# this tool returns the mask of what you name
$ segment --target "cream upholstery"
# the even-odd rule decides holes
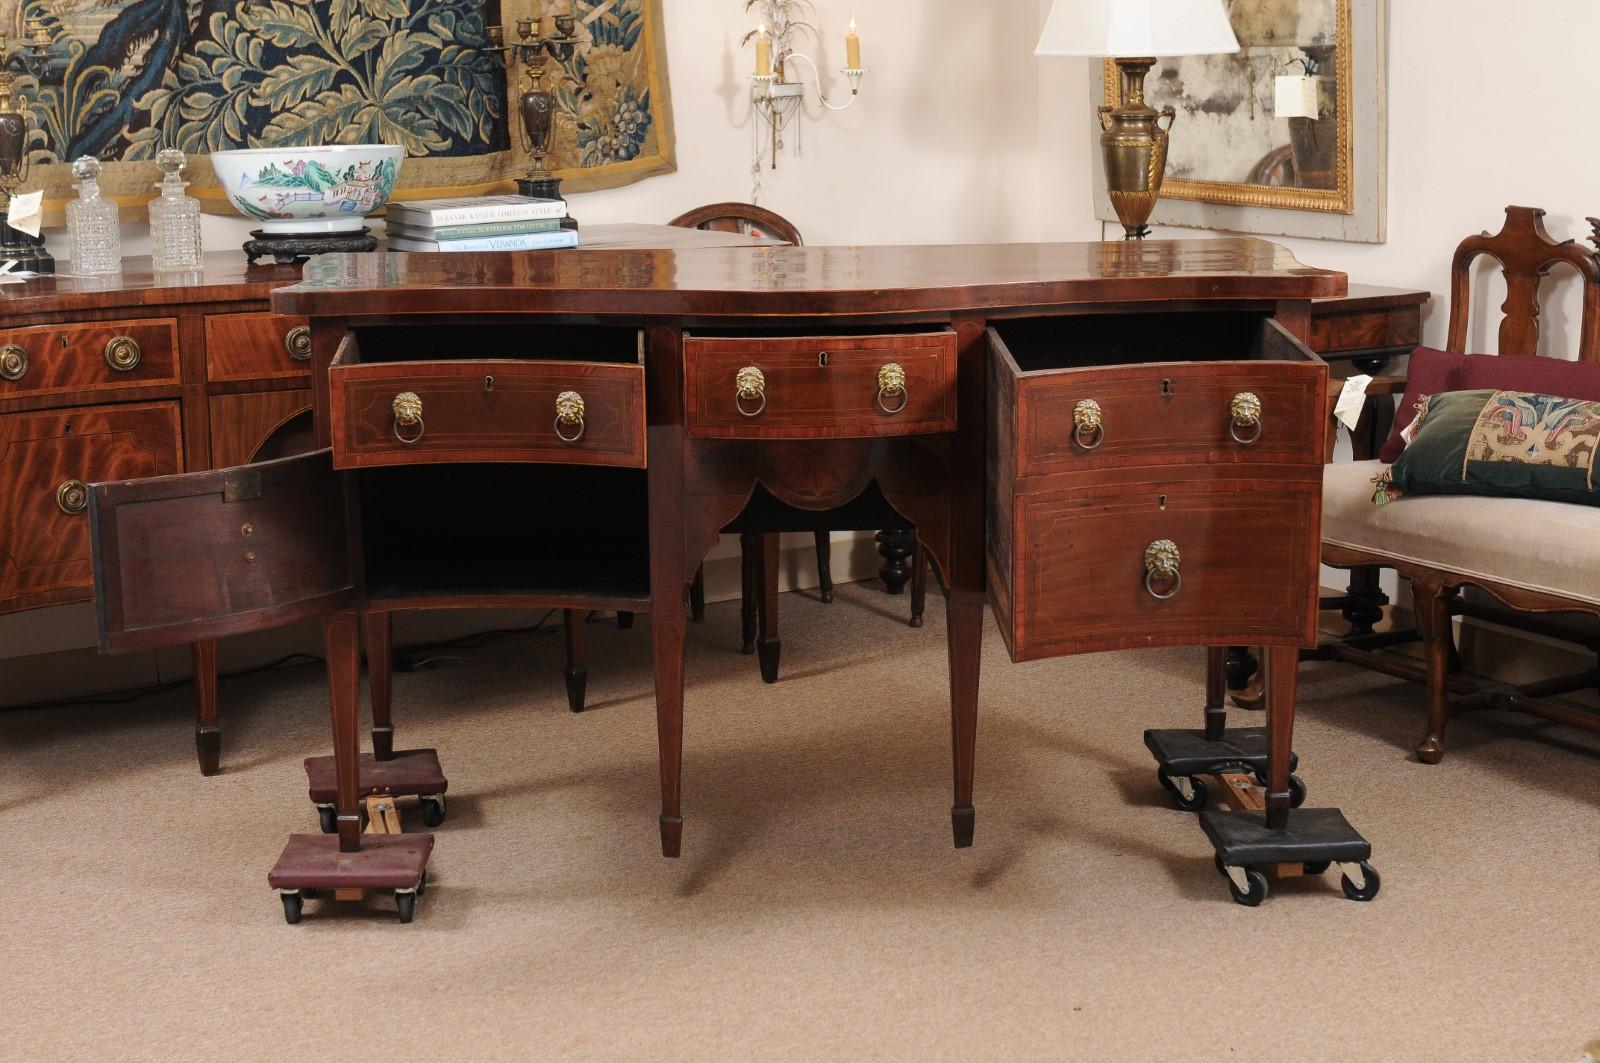
[[[1325,467],[1323,541],[1329,544],[1529,590],[1555,594],[1588,604],[1600,605],[1600,508],[1561,502],[1469,496],[1404,496],[1384,506],[1373,505],[1373,479],[1384,467],[1380,461],[1338,462]]]

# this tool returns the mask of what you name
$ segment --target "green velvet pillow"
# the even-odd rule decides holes
[[[1600,446],[1600,402],[1502,390],[1471,390],[1431,395],[1417,419],[1410,442],[1381,481],[1373,500],[1381,504],[1401,494],[1461,494],[1535,498],[1600,506],[1595,474],[1596,453]]]

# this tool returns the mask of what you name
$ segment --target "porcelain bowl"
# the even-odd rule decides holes
[[[382,208],[392,193],[405,158],[405,149],[397,145],[370,144],[225,150],[210,154],[211,163],[230,203],[244,216],[260,222],[265,232],[277,234],[310,234],[360,231],[369,215]]]

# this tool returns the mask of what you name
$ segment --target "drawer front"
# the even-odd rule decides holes
[[[154,403],[81,408],[0,416],[0,612],[92,597],[93,580],[85,485],[106,480],[144,477],[182,471],[178,404]]]
[[[1387,348],[1413,348],[1421,342],[1421,307],[1418,303],[1396,307],[1382,307],[1337,313],[1313,314],[1310,327],[1309,346],[1320,354],[1327,355],[1355,351],[1381,350]]]
[[[1181,483],[1136,483],[1017,497],[1016,510],[1012,652],[1018,660],[1100,650],[1179,644],[1311,644],[1316,634],[1316,555],[1321,503],[1320,485],[1312,477],[1300,480],[1230,480]],[[1164,541],[1176,546],[1175,558],[1151,546]]]
[[[643,468],[646,462],[643,366],[602,363],[474,360],[461,362],[418,362],[335,365],[330,372],[334,464],[340,469],[444,461],[478,462],[517,461],[588,464]],[[562,397],[575,393],[576,405]]]
[[[175,320],[108,322],[0,330],[0,399],[77,391],[177,385],[179,381]]]
[[[741,337],[686,337],[684,344],[689,436],[705,438],[758,439],[834,439],[953,432],[956,425],[956,340],[952,331],[925,334],[848,337],[755,338]]]
[[[1100,370],[1068,370],[1024,375],[1018,383],[1017,422],[1018,476],[1129,464],[1147,465],[1212,461],[1312,463],[1321,460],[1327,367],[1319,363],[1263,362],[1223,362],[1219,363],[1178,363]],[[1252,424],[1246,396],[1255,396],[1260,412]]]
[[[205,319],[207,376],[210,383],[281,379],[310,379],[311,337],[308,319],[268,313],[210,315]]]

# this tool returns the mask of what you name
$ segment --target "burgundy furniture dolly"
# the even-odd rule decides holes
[[[293,835],[268,876],[269,885],[280,893],[286,921],[292,925],[300,922],[304,900],[328,891],[334,900],[359,900],[369,891],[393,891],[402,924],[413,921],[416,898],[426,890],[426,865],[435,841],[432,834],[375,834],[365,836],[358,851],[342,852],[339,838],[329,835]]]
[[[416,797],[420,799],[424,824],[430,828],[441,826],[445,817],[445,794],[448,784],[434,748],[395,751],[389,758],[379,759],[375,754],[363,753],[359,757],[357,795],[358,801],[379,794],[397,797]],[[310,799],[318,808],[321,829],[326,835],[337,831],[337,781],[334,759],[331,755],[305,759]]]

